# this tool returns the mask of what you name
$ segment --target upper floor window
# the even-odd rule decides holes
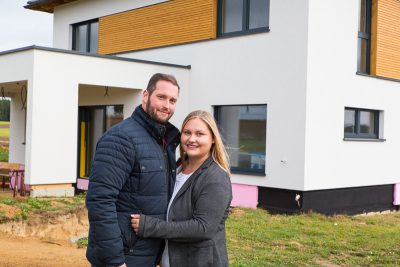
[[[72,25],[73,27],[73,33],[72,50],[91,53],[98,53],[98,20],[93,20],[91,21],[84,22]]]
[[[216,119],[229,155],[231,168],[232,172],[265,174],[266,137],[267,113],[267,105],[233,105],[231,106],[218,106],[214,107]]]
[[[251,32],[268,31],[269,29],[269,18],[270,0],[219,0],[218,3],[219,25],[218,29],[219,35],[233,35]]]
[[[358,58],[357,71],[363,73],[370,74],[370,57],[371,35],[371,5],[372,7],[371,0],[361,0],[360,11],[359,27],[358,34]]]
[[[344,130],[344,137],[351,138],[379,139],[379,110],[373,110],[345,107]]]

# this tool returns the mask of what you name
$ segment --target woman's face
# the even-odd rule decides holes
[[[185,151],[189,158],[196,158],[200,159],[208,157],[210,153],[211,147],[214,142],[212,134],[205,122],[198,118],[193,118],[187,122],[182,131],[181,138],[181,145],[184,151]]]

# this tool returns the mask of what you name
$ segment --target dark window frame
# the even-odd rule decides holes
[[[84,25],[87,25],[86,42],[86,48],[84,52],[88,53],[92,53],[90,51],[91,33],[91,25],[99,22],[98,19],[93,19],[91,20],[90,20],[73,24],[72,25],[73,30],[72,33],[72,50],[75,51],[79,51],[77,50],[76,49],[76,31],[77,27]],[[99,52],[97,51],[95,54],[96,54]]]
[[[362,40],[366,40],[367,45],[366,49],[365,54],[361,54],[361,50],[359,51],[357,56],[361,58],[365,57],[366,70],[365,71],[361,70],[361,67],[358,61],[357,64],[357,72],[359,73],[370,74],[371,51],[371,27],[372,5],[372,0],[363,0],[361,1],[365,1],[366,9],[365,22],[364,22],[366,26],[366,32],[358,31],[358,39],[359,43]],[[358,22],[361,23],[361,21]],[[358,57],[357,60],[359,60]]]
[[[230,169],[232,173],[237,174],[248,174],[252,175],[265,176],[266,174],[266,158],[264,164],[264,169],[255,169],[249,168],[237,167],[231,166]],[[220,131],[220,120],[221,122],[220,113],[220,108],[223,107],[228,107],[255,106],[265,106],[266,110],[267,110],[267,104],[232,104],[230,105],[217,105],[213,106],[214,116],[218,128]],[[266,119],[266,124],[268,120],[267,115],[268,117],[268,113],[267,111]],[[223,140],[225,142],[224,138],[221,132],[221,136]],[[265,142],[268,141],[265,138]],[[265,147],[266,147],[266,143],[265,143]]]
[[[223,1],[225,0],[218,0],[217,13],[217,35],[218,37],[222,37],[239,36],[249,34],[264,32],[268,32],[270,31],[269,24],[270,4],[270,0],[268,0],[268,26],[253,29],[249,29],[250,17],[250,0],[243,0],[242,24],[242,30],[232,32],[224,33],[222,29],[223,25]]]
[[[378,110],[366,109],[349,107],[345,107],[345,113],[347,111],[346,110],[350,110],[355,111],[355,133],[348,133],[344,132],[344,137],[347,138],[352,138],[373,139],[379,139],[379,121],[380,111]],[[368,134],[360,133],[360,111],[373,112],[374,121],[374,125],[373,134]]]

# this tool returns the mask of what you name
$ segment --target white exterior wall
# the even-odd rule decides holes
[[[141,103],[142,89],[133,90],[128,88],[109,88],[108,92],[108,96],[105,96],[105,86],[98,87],[100,86],[79,85],[79,106],[86,106],[109,105],[123,105],[123,112],[124,118],[130,117],[135,107]]]
[[[111,0],[113,1],[105,0],[83,0],[74,2],[56,7],[54,12],[53,31],[53,44],[54,48],[67,49],[72,49],[72,29],[71,25],[77,23],[98,18],[104,16],[138,8],[155,4],[168,1],[169,0]]]
[[[270,32],[237,37],[213,40],[125,54],[121,56],[167,62],[192,66],[190,80],[189,92],[188,109],[182,109],[186,114],[190,111],[197,109],[203,109],[212,111],[212,105],[257,104],[267,104],[266,176],[242,175],[235,174],[232,178],[232,182],[246,184],[303,190],[305,123],[306,58],[307,46],[307,24],[308,10],[307,1],[271,0]],[[180,100],[177,107],[183,104]],[[280,161],[286,161],[286,165]]]
[[[128,109],[133,110],[134,104],[138,103],[138,90],[145,88],[149,79],[153,73],[160,72],[173,73],[180,81],[182,87],[186,88],[188,83],[188,70],[186,69],[116,60],[59,53],[49,51],[35,50],[34,78],[30,85],[33,89],[32,93],[28,94],[28,114],[27,143],[26,165],[31,167],[26,169],[26,181],[30,184],[47,184],[72,183],[76,182],[77,164],[77,139],[79,84],[105,85],[130,89],[133,93],[124,95],[132,98],[132,104]],[[89,103],[82,93],[81,104]],[[124,102],[129,105],[129,98]]]
[[[400,109],[395,101],[400,97],[399,83],[356,75],[357,65],[357,41],[359,0],[320,1],[316,0],[291,1],[287,0],[271,0],[270,32],[194,43],[142,51],[120,55],[127,57],[187,65],[191,64],[190,77],[185,82],[190,82],[189,86],[183,86],[176,114],[171,121],[179,127],[182,120],[189,111],[196,109],[212,110],[212,105],[257,104],[267,104],[266,176],[233,175],[232,182],[297,190],[313,190],[395,183],[400,182],[399,160],[396,154],[400,147],[400,126],[396,119]],[[89,0],[82,1],[57,7],[54,17],[54,47],[70,49],[71,45],[71,24],[163,1],[123,1]],[[387,142],[365,142],[343,141],[344,106],[383,110],[383,137]],[[109,78],[101,76],[103,82],[96,85],[109,85]],[[92,81],[79,82],[87,84],[97,84]],[[125,87],[119,83],[111,85]],[[82,102],[88,100],[81,97]]]
[[[21,109],[23,104],[21,100],[20,94],[14,93],[11,98],[10,109],[10,122],[9,155],[9,162],[14,163],[18,163],[25,164],[25,150],[26,146],[25,133],[25,110]]]
[[[75,78],[65,79],[71,75],[75,76],[76,69],[71,61],[63,60],[63,54],[51,54],[44,51],[35,51],[34,77],[28,100],[28,105],[31,109],[27,117],[30,124],[27,131],[27,140],[29,160],[27,163],[30,167],[26,174],[26,180],[28,184],[46,184],[69,183],[75,182],[76,175],[76,171],[77,123],[77,108],[78,92]],[[76,168],[71,168],[74,164]]]
[[[20,110],[22,106],[19,88],[15,88],[11,91],[5,86],[5,91],[11,93],[10,118],[10,125],[9,162],[18,163],[25,163],[25,157],[26,145],[23,144],[24,141],[25,117],[24,111]],[[22,51],[24,52],[10,54],[1,56],[0,65],[0,83],[17,82],[19,81],[28,84],[27,89],[28,91],[33,81],[33,72],[32,68],[34,59],[33,55],[33,51]]]
[[[397,102],[400,98],[400,83],[356,75],[357,67],[357,45],[359,0],[336,0],[309,0],[309,18],[308,29],[309,35],[307,81],[307,108],[306,143],[305,190],[325,189],[400,183],[400,159],[398,155],[400,150],[400,106]],[[383,135],[387,142],[355,141],[344,141],[344,107],[351,107],[384,110]]]

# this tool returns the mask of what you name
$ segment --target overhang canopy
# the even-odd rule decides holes
[[[10,97],[12,102],[10,136],[10,162],[25,164],[25,183],[32,185],[65,184],[75,183],[77,175],[78,139],[78,113],[80,102],[86,105],[123,105],[130,113],[141,101],[141,91],[146,88],[149,78],[155,73],[172,73],[179,81],[181,88],[188,88],[190,66],[185,66],[119,57],[90,54],[66,50],[34,46],[0,52],[0,96]],[[180,93],[183,105],[188,102],[189,90]],[[184,118],[183,112],[175,115],[172,122],[176,123]]]
[[[26,6],[24,6],[25,8],[38,11],[42,11],[50,13],[52,13],[54,12],[54,8],[61,5],[76,1],[78,0],[36,0],[32,1],[28,1]]]

